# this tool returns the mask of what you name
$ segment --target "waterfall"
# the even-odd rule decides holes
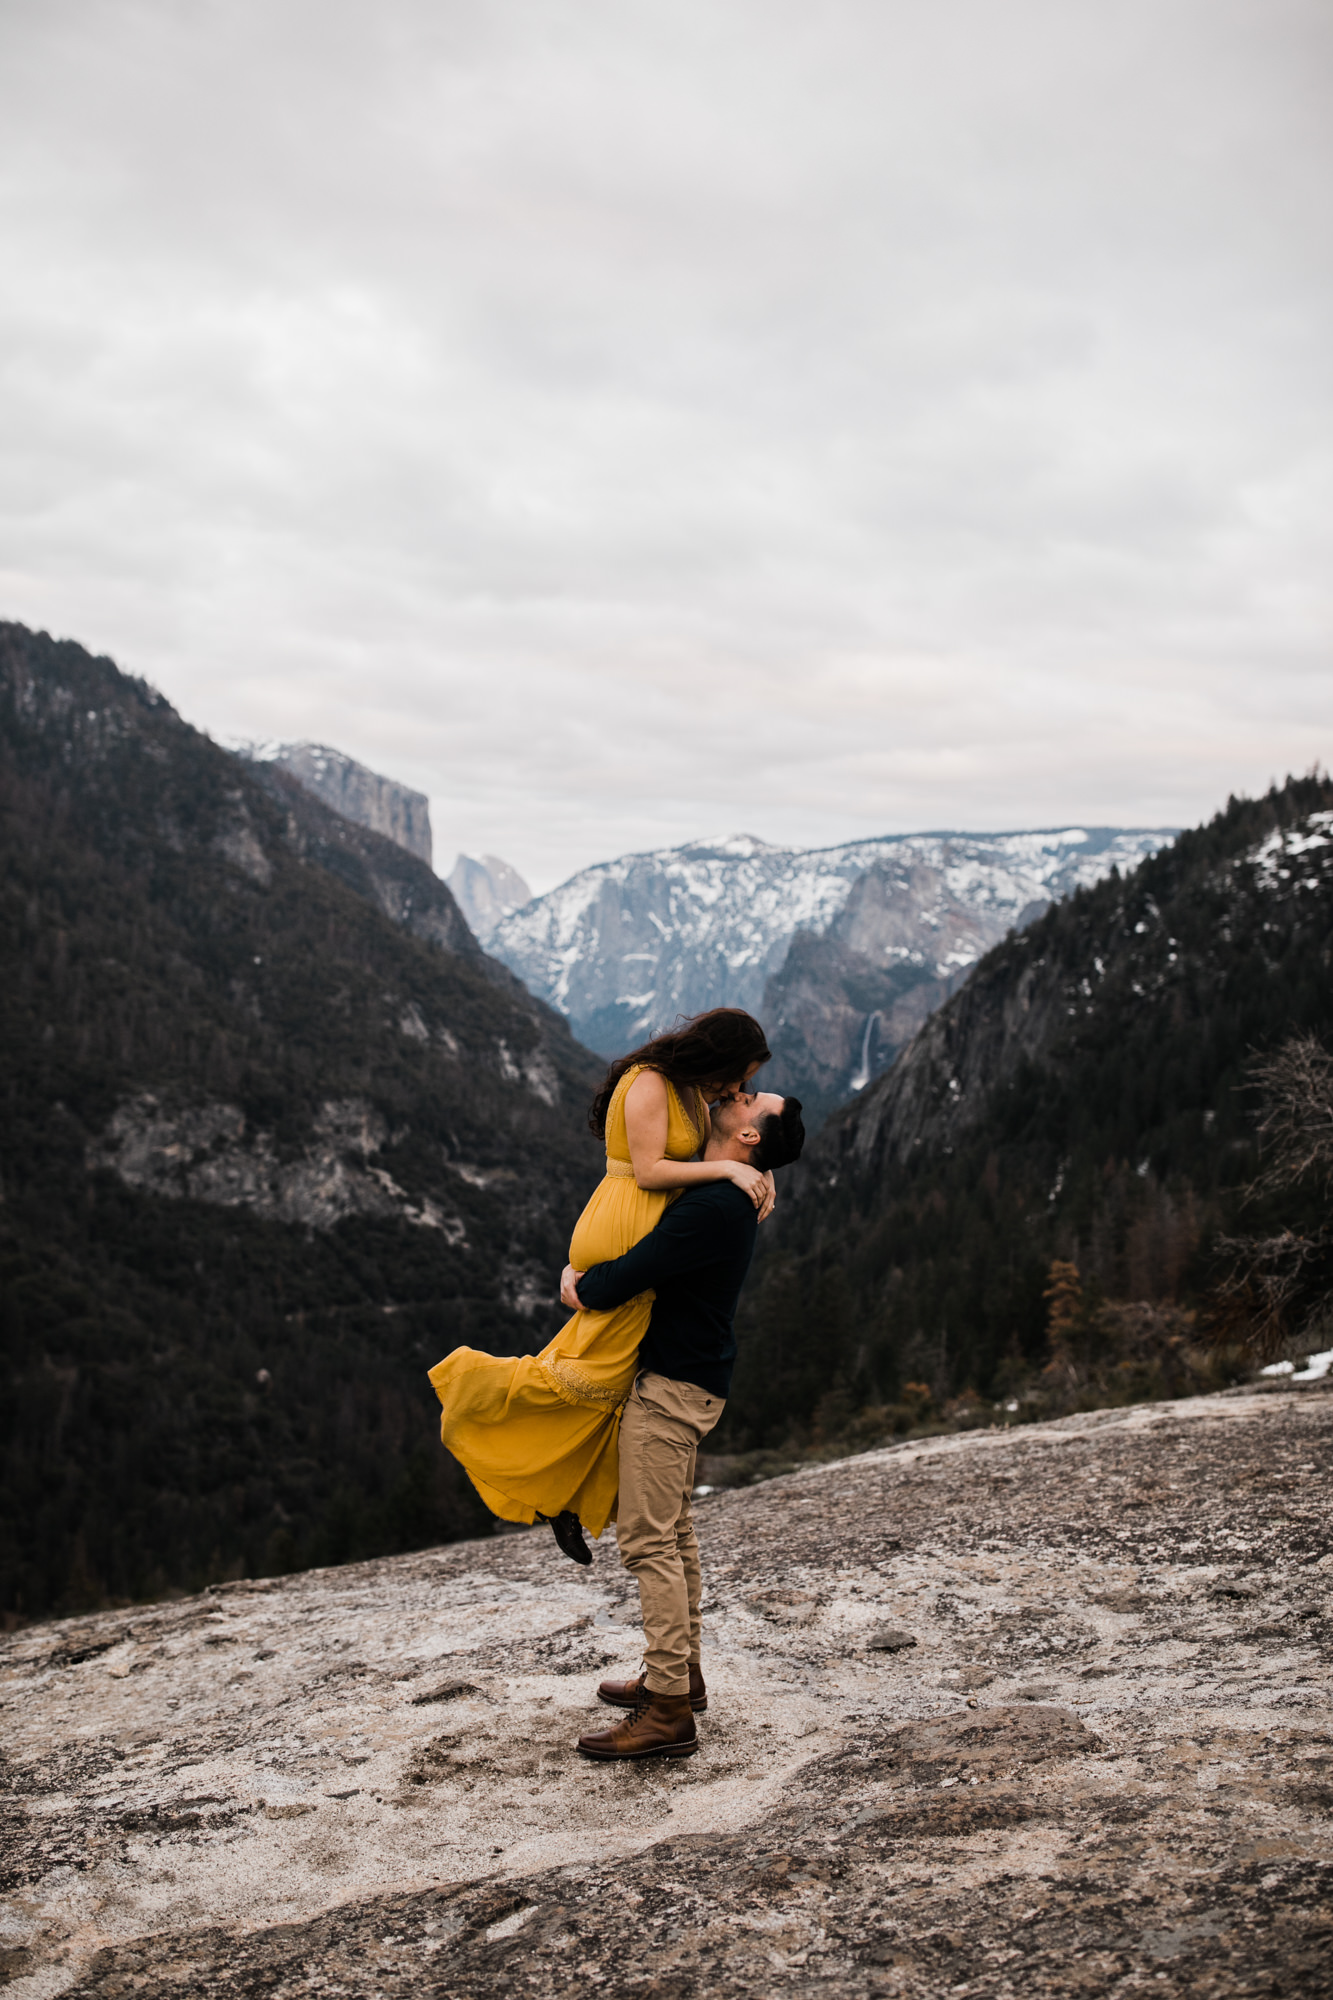
[[[866,1021],[859,1064],[850,1081],[850,1090],[855,1093],[862,1090],[870,1079],[870,1059],[871,1041],[875,1026],[881,1017],[878,1009],[869,1014]]]

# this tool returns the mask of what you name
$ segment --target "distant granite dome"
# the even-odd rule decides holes
[[[289,772],[304,788],[346,818],[392,840],[427,863],[432,865],[432,837],[427,796],[377,773],[336,749],[312,743],[247,745],[242,752],[255,761],[276,763]]]
[[[460,852],[446,882],[479,940],[485,945],[501,922],[532,900],[532,891],[518,871],[500,857],[489,854],[477,857]]]

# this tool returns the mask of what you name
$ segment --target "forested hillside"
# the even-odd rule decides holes
[[[1126,1388],[1170,1386],[1171,1357],[1207,1315],[1219,1264],[1213,1245],[1241,1213],[1241,1191],[1256,1169],[1254,1059],[1297,1031],[1333,1038],[1333,785],[1325,776],[1297,780],[1257,801],[1233,801],[1212,823],[1184,835],[1129,874],[1083,888],[987,954],[963,988],[927,1023],[900,1062],[854,1104],[835,1116],[797,1169],[742,1308],[742,1342],[734,1393],[718,1443],[744,1449],[821,1431],[844,1435],[859,1410],[888,1422],[971,1390],[990,1406],[1049,1359],[1052,1316],[1095,1337],[1097,1328],[1157,1328],[1164,1384],[1124,1361]],[[1322,1222],[1317,1189],[1275,1214],[1274,1227]],[[1052,1296],[1052,1262],[1070,1266]],[[1263,1206],[1244,1210],[1250,1227],[1263,1222]],[[1096,1320],[1090,1306],[1111,1301],[1115,1311]]]
[[[480,951],[445,886],[415,856],[327,810],[276,767],[245,763],[185,724],[159,695],[77,646],[0,626],[0,1036],[0,1356],[3,1362],[0,1605],[11,1618],[429,1543],[481,1527],[487,1518],[439,1443],[426,1366],[461,1340],[498,1352],[535,1350],[558,1322],[555,1288],[571,1224],[599,1168],[583,1117],[600,1065],[573,1041],[565,1022]]]

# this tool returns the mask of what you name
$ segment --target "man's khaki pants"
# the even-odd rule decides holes
[[[651,1693],[678,1696],[689,1693],[688,1665],[700,1662],[701,1570],[690,1501],[698,1446],[719,1420],[725,1401],[692,1384],[649,1372],[640,1374],[624,1408],[619,1436],[619,1490],[616,1536],[621,1560],[638,1581],[645,1642],[646,1686]]]

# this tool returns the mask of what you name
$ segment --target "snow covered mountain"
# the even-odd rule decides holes
[[[746,835],[632,855],[591,867],[502,920],[487,945],[535,993],[567,1014],[578,1040],[607,1055],[624,1049],[675,1017],[722,1003],[750,1007],[768,1027],[776,1058],[764,1081],[800,1093],[817,1116],[883,1070],[925,1017],[1009,929],[1027,924],[1054,901],[1118,868],[1128,870],[1173,837],[1174,829],[1071,828],[998,834],[943,832],[882,837],[819,850],[789,850]]]

